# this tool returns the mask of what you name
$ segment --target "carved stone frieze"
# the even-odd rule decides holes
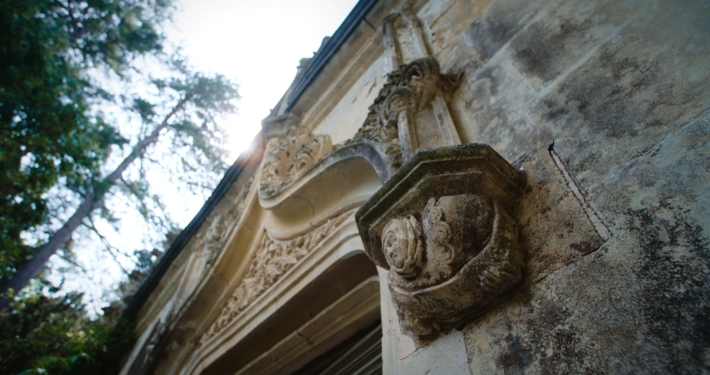
[[[205,259],[206,266],[211,266],[224,246],[227,240],[231,230],[235,227],[240,218],[246,202],[246,197],[253,183],[253,178],[250,178],[242,187],[237,195],[231,200],[229,209],[222,214],[212,219],[206,231],[202,232],[196,236],[197,246],[202,248],[201,256]]]
[[[267,148],[262,164],[262,170],[259,188],[259,196],[266,198],[273,197],[291,184],[300,177],[319,161],[322,157],[330,152],[333,148],[331,140],[328,135],[299,134],[301,128],[296,128],[290,135],[270,139]]]
[[[405,330],[424,337],[462,325],[498,301],[501,295],[516,285],[522,277],[523,259],[518,243],[516,223],[507,212],[514,204],[521,186],[521,179],[518,172],[488,146],[471,144],[423,150],[417,153],[355,214],[366,251],[378,266],[389,270],[388,283],[398,315]]]
[[[253,302],[304,257],[314,249],[348,218],[352,215],[352,210],[332,218],[309,232],[298,237],[286,240],[273,239],[265,230],[263,236],[258,246],[254,251],[254,255],[247,273],[226,303],[217,319],[201,337],[198,345],[203,345],[214,337],[220,332]]]

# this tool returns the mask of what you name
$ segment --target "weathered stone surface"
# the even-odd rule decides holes
[[[493,373],[504,370],[511,373],[698,373],[710,365],[707,355],[710,345],[708,325],[710,272],[707,265],[710,228],[707,222],[710,169],[710,117],[706,114],[671,134],[652,151],[642,156],[604,182],[608,195],[596,202],[616,229],[614,237],[598,251],[551,275],[490,312],[464,329],[472,372]],[[697,167],[694,172],[673,166],[683,165],[688,160]]]
[[[547,148],[532,152],[521,164],[526,176],[525,193],[521,196],[515,216],[519,223],[520,245],[526,255],[526,271],[523,284],[527,285],[537,282],[558,269],[576,261],[600,247],[604,242],[597,232],[570,188],[566,184],[561,171],[555,165]]]
[[[466,70],[463,83],[456,98],[451,103],[452,115],[461,125],[460,130],[463,143],[479,142],[488,144],[499,152],[509,161],[515,160],[531,150],[545,147],[552,137],[549,133],[545,134],[531,119],[529,106],[534,102],[534,94],[530,87],[506,57],[499,55],[482,69],[474,71]]]
[[[387,180],[396,172],[379,140],[394,141],[403,155],[412,155],[420,146],[445,146],[439,124],[451,124],[462,144],[487,143],[526,180],[514,203],[503,207],[518,231],[515,243],[524,265],[518,283],[461,322],[431,304],[412,320],[396,310],[416,300],[406,294],[417,288],[434,288],[484,251],[495,231],[488,231],[498,198],[480,192],[472,179],[403,187],[390,201],[407,209],[372,214],[387,219],[377,223],[376,232],[391,233],[364,244],[383,246],[379,272],[383,334],[384,374],[428,374],[710,373],[710,172],[710,2],[699,0],[526,0],[380,0],[288,114],[282,105],[265,128],[267,137],[283,136],[298,123],[309,133],[331,137],[335,151],[305,160],[296,176],[275,196],[244,206],[245,216],[206,277],[174,326],[166,326],[164,347],[155,346],[156,373],[234,373],[240,369],[295,369],[304,359],[331,344],[311,346],[304,323],[323,328],[340,321],[333,301],[347,294],[364,277],[374,273],[363,254],[347,258],[362,249],[352,221],[344,222],[337,232],[349,233],[323,239],[325,245],[299,261],[238,316],[238,325],[208,351],[188,343],[209,327],[252,263],[247,251],[264,228],[285,240],[294,239],[338,213],[357,207],[374,191],[379,180],[389,190]],[[463,72],[460,83],[437,103],[426,89],[416,93],[421,106],[400,98],[377,130],[392,130],[383,137],[362,138],[338,148],[383,109],[367,110],[387,85],[387,73],[394,69],[405,76],[404,86],[430,88],[421,73],[407,77],[398,67],[422,57],[423,50],[440,64],[437,72]],[[152,326],[167,317],[182,285],[189,287],[189,266],[169,274],[138,326],[143,335],[137,348],[148,345]],[[421,22],[392,24],[405,52],[393,67],[381,21],[394,11]],[[456,329],[422,338],[410,333],[427,311]],[[342,312],[356,321],[372,317],[355,306],[364,300],[354,300]],[[448,172],[434,168],[411,176],[421,180]],[[461,303],[482,285],[478,283],[450,305]],[[331,268],[338,256],[358,261]],[[284,172],[290,168],[301,146],[288,156]],[[187,256],[176,264],[192,264]],[[435,113],[449,113],[441,122]],[[471,217],[468,223],[451,217]]]
[[[463,142],[485,142],[527,173],[527,188],[517,212],[521,247],[526,253],[525,286],[515,297],[481,316],[464,329],[471,373],[694,373],[709,369],[706,318],[709,301],[707,252],[710,245],[708,184],[708,121],[706,109],[710,107],[710,68],[706,56],[710,55],[709,3],[700,1],[573,2],[499,1],[476,3],[486,9],[463,13],[452,9],[474,9],[468,1],[453,1],[440,16],[422,17],[436,34],[429,40],[444,69],[465,69],[464,81],[450,105]],[[605,244],[546,150],[552,142],[571,178],[612,236]],[[450,36],[463,20],[478,17],[459,38]],[[414,346],[406,359],[427,348]],[[428,369],[421,360],[418,369]]]
[[[500,0],[491,3],[483,14],[472,22],[463,35],[464,41],[474,52],[474,60],[468,62],[476,69],[487,62],[495,55],[521,31],[525,28],[532,19],[546,7],[554,7],[556,2],[550,2],[542,0],[537,0],[521,2],[513,0]]]
[[[408,64],[416,60],[427,57],[430,55],[423,38],[421,27],[421,23],[418,18],[406,13],[397,12],[389,15],[383,20],[383,29],[387,51],[386,53],[390,56],[392,63],[392,68]]]
[[[514,206],[522,183],[519,173],[486,145],[464,145],[418,151],[358,212],[356,218],[368,255],[380,266],[390,270],[388,280],[395,307],[404,331],[424,337],[430,337],[464,323],[499,301],[500,294],[509,290],[522,278],[523,258],[518,246],[517,224],[505,211]]]
[[[399,367],[394,374],[468,374],[468,361],[463,339],[461,332],[455,331],[448,335],[441,338],[430,345],[418,350],[409,356],[401,359]]]
[[[357,74],[349,72],[341,72],[343,82],[338,81],[334,86],[321,100],[324,102],[338,98],[337,90],[346,92],[332,108],[326,110],[317,106],[304,116],[303,123],[311,129],[314,134],[328,134],[332,139],[334,144],[340,144],[352,138],[368,116],[368,108],[378,95],[387,79],[386,74],[391,71],[384,54],[378,53],[372,57],[373,61],[369,65],[363,65],[359,60],[352,68]]]
[[[632,3],[590,2],[577,9],[579,3],[567,2],[534,21],[487,63],[470,67],[459,95],[452,103],[457,118],[465,125],[463,139],[489,143],[510,160],[529,155],[521,164],[528,175],[528,193],[537,198],[521,201],[536,205],[520,221],[522,248],[531,250],[525,284],[536,268],[546,278],[464,328],[472,373],[694,373],[708,368],[706,322],[708,296],[706,258],[708,245],[707,114],[693,120],[708,104],[707,66],[695,52],[707,51],[707,28],[699,25],[708,18],[707,5],[701,2],[640,2]],[[573,245],[583,250],[599,246],[602,241],[584,219],[584,214],[544,152],[531,151],[555,140],[555,147],[588,200],[612,232],[614,237],[592,255],[574,254]],[[533,249],[553,247],[562,251],[536,261]],[[522,51],[548,53],[528,56],[546,61],[538,71]],[[588,25],[584,34],[568,29],[575,25]],[[539,240],[550,244],[545,246],[535,245]]]

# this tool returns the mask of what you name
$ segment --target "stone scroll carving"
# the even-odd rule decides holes
[[[211,340],[262,294],[304,257],[314,249],[340,226],[346,219],[352,215],[352,210],[334,217],[307,233],[292,239],[286,240],[274,239],[264,231],[263,237],[256,249],[247,273],[232,295],[227,301],[216,321],[209,328],[200,338],[199,342],[200,346]]]
[[[384,248],[390,268],[389,283],[406,329],[417,334],[426,336],[446,328],[456,326],[466,318],[467,313],[463,312],[485,299],[510,289],[521,279],[521,255],[517,246],[517,233],[513,222],[498,203],[481,195],[464,194],[430,199],[421,213],[422,236],[415,240],[420,251],[412,253],[410,241],[416,238],[387,231],[390,224],[400,222],[398,218],[392,219],[385,228]],[[398,268],[398,260],[405,254],[412,256],[405,269]],[[410,216],[407,221],[419,223],[414,217]],[[447,282],[451,285],[431,289]],[[393,247],[387,243],[396,237]]]
[[[303,128],[294,128],[289,135],[270,139],[267,148],[265,156],[262,162],[262,170],[259,188],[259,195],[264,198],[273,197],[290,185],[312,167],[325,155],[334,149],[329,135],[320,135],[302,134]]]
[[[418,146],[419,142],[412,130],[414,124],[418,119],[420,113],[431,111],[433,102],[438,95],[450,95],[458,86],[460,75],[441,74],[438,62],[432,57],[426,57],[411,62],[388,74],[386,83],[379,93],[374,102],[368,109],[368,114],[364,123],[353,138],[346,142],[345,145],[361,140],[367,140],[373,142],[387,155],[390,169],[394,171],[400,167],[407,155],[411,154]]]
[[[488,146],[470,144],[418,151],[357,213],[356,219],[367,252],[377,265],[389,270],[388,283],[396,310],[404,329],[419,336],[427,337],[462,325],[500,300],[501,296],[517,284],[522,278],[523,260],[518,244],[516,223],[508,213],[513,205],[521,187],[521,180],[516,170]]]
[[[438,62],[432,57],[426,57],[404,65],[387,75],[387,81],[370,107],[365,121],[354,137],[342,144],[333,146],[329,136],[306,134],[304,129],[299,127],[293,128],[287,136],[273,138],[269,141],[262,165],[262,173],[259,188],[260,197],[267,199],[275,196],[291,185],[328,155],[366,141],[386,158],[387,175],[394,173],[419,146],[424,143],[440,140],[441,136],[435,135],[425,141],[419,140],[423,135],[416,132],[416,124],[435,118],[445,122],[448,118],[448,113],[440,116],[441,106],[445,107],[443,99],[455,91],[459,83],[460,75],[454,74],[441,74]]]

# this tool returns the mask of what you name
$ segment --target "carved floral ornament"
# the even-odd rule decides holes
[[[517,171],[489,147],[484,145],[471,144],[419,151],[355,214],[367,253],[377,265],[389,270],[388,281],[394,304],[404,330],[425,337],[462,325],[499,300],[500,296],[518,283],[522,275],[523,260],[518,245],[516,224],[507,212],[514,203],[521,184]]]
[[[377,265],[390,270],[388,281],[395,308],[405,330],[421,336],[430,336],[465,323],[491,306],[507,291],[514,287],[522,277],[523,260],[518,245],[516,224],[507,212],[513,206],[521,186],[519,173],[488,146],[471,144],[418,150],[419,144],[413,135],[418,129],[442,125],[426,122],[439,117],[429,115],[437,111],[449,111],[446,107],[433,108],[435,98],[450,95],[457,85],[458,75],[441,75],[435,58],[427,57],[412,62],[389,74],[387,82],[370,108],[365,122],[353,139],[333,148],[327,136],[304,135],[303,129],[296,127],[288,137],[271,139],[263,165],[260,196],[275,196],[324,159],[342,149],[365,142],[373,145],[385,155],[391,175],[377,193],[357,212],[357,223],[367,252]]]
[[[352,210],[334,217],[307,233],[292,239],[286,240],[273,239],[264,229],[263,236],[256,249],[247,273],[225,304],[220,314],[205,333],[200,337],[199,343],[200,347],[212,339],[233,321],[262,294],[275,283],[296,264],[314,249],[344,223],[346,219],[352,215]]]
[[[258,194],[263,198],[272,198],[291,185],[321,161],[340,150],[363,143],[369,144],[385,157],[387,177],[403,164],[403,147],[406,155],[411,154],[413,145],[406,142],[402,146],[401,133],[407,129],[400,129],[401,117],[409,118],[409,123],[413,122],[412,118],[419,112],[426,110],[437,93],[451,94],[458,85],[460,75],[441,74],[438,62],[433,57],[426,57],[402,66],[387,75],[387,80],[374,102],[368,109],[366,120],[356,134],[343,144],[333,146],[329,135],[311,135],[302,127],[294,127],[287,136],[270,138],[262,165],[262,171]]]
[[[441,74],[438,62],[432,57],[427,57],[411,62],[388,74],[386,83],[379,93],[373,104],[369,108],[366,120],[354,137],[345,143],[346,145],[360,140],[369,140],[378,145],[388,157],[391,169],[395,170],[402,166],[403,158],[403,146],[401,140],[401,134],[404,129],[400,129],[401,120],[400,116],[410,117],[405,122],[412,123],[412,117],[428,107],[437,93],[451,94],[458,86],[460,75],[453,75]],[[405,143],[405,154],[411,153],[411,144],[408,151]]]
[[[334,149],[329,135],[321,135],[301,134],[305,129],[298,127],[292,130],[290,136],[273,138],[269,140],[265,156],[262,162],[262,169],[259,190],[259,194],[264,197],[270,197],[274,196],[289,186],[306,172],[324,156]]]

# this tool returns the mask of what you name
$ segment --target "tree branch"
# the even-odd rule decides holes
[[[121,251],[116,248],[110,244],[110,243],[98,230],[95,225],[92,218],[89,215],[87,218],[92,225],[88,225],[84,222],[83,225],[94,232],[105,246],[108,252],[114,260],[125,275],[129,276],[130,274],[121,264],[117,257],[112,250]]]
[[[120,178],[123,173],[149,146],[157,141],[162,131],[167,128],[170,120],[175,114],[184,109],[185,105],[196,95],[191,92],[186,94],[164,118],[160,125],[147,137],[139,141],[128,156],[123,160],[115,170],[102,180],[103,190],[98,192],[94,189],[87,194],[75,212],[55,234],[50,237],[49,241],[38,249],[33,257],[8,281],[0,288],[0,311],[6,309],[13,299],[8,296],[20,291],[44,268],[50,257],[56,253],[60,247],[70,239],[74,231],[78,228],[93,209],[95,203],[103,198],[103,194]]]

